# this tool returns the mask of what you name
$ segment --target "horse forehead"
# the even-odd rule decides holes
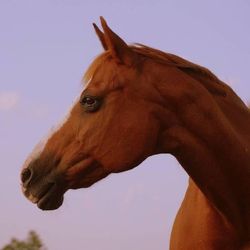
[[[92,79],[91,79],[90,83],[101,82],[105,83],[106,84],[112,83],[115,79],[116,80],[122,81],[127,79],[128,78],[134,77],[135,68],[130,68],[125,65],[120,65],[112,61],[106,61],[108,62],[104,63],[93,72],[91,76]]]

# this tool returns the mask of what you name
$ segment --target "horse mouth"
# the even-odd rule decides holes
[[[63,196],[65,192],[69,189],[87,188],[96,182],[105,177],[109,174],[102,168],[101,164],[91,157],[86,157],[82,159],[68,167],[65,172],[57,175],[55,173],[42,178],[41,177],[36,180],[36,182],[32,182],[27,185],[23,185],[22,188],[24,194],[32,203],[36,204],[39,209],[44,210],[54,210],[59,208],[63,203]]]
[[[33,194],[26,189],[23,189],[23,191],[26,197],[32,202],[38,205],[37,206],[37,207],[43,210],[54,210],[58,208],[62,205],[63,201],[63,195],[65,191],[64,190],[60,190],[57,184],[55,183],[47,183],[49,184],[43,186],[36,195]]]

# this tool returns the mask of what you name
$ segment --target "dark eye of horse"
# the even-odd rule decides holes
[[[100,106],[100,100],[98,98],[90,96],[84,96],[80,101],[80,102],[83,106],[84,107],[86,112],[92,112],[97,111]]]

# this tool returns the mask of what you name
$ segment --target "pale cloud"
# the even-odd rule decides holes
[[[8,111],[13,109],[14,108],[15,108],[19,101],[20,97],[18,93],[17,92],[9,91],[1,91],[0,94],[0,111]]]

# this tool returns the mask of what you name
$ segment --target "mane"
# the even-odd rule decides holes
[[[209,79],[217,82],[221,82],[211,71],[206,68],[199,65],[191,62],[183,58],[173,54],[165,52],[140,44],[135,44],[129,47],[137,53],[145,57],[150,58],[160,63],[165,64],[170,66],[174,66],[180,69],[186,73],[196,73],[201,75]]]
[[[191,62],[187,60],[176,55],[158,50],[141,44],[134,44],[129,46],[134,52],[138,54],[142,57],[151,59],[159,63],[167,65],[176,67],[198,81],[203,80],[208,81],[212,81],[218,83],[223,83],[219,78],[214,75],[211,71],[206,68],[199,65]],[[111,55],[110,55],[109,51],[105,51],[96,58],[89,67],[84,75],[83,80],[84,83],[87,83],[92,77],[98,69],[99,67],[112,59]]]

